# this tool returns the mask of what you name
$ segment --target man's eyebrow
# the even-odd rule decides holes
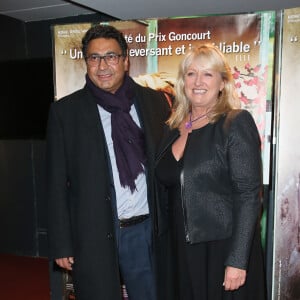
[[[113,54],[119,55],[115,52],[113,51],[109,51],[107,52],[103,54],[102,54],[95,52],[90,53],[89,55],[94,55],[103,56]]]

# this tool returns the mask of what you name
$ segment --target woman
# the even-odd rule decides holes
[[[252,300],[265,299],[263,264],[259,228],[261,173],[260,139],[255,123],[249,112],[238,108],[239,104],[234,89],[234,83],[230,69],[222,53],[212,45],[203,45],[187,54],[180,65],[176,86],[176,96],[173,112],[167,123],[166,133],[156,160],[156,174],[160,191],[159,207],[167,207],[172,246],[172,259],[172,273],[175,289],[170,299],[192,300],[247,299]],[[160,216],[167,215],[162,210]],[[162,224],[165,220],[159,220],[158,224]]]

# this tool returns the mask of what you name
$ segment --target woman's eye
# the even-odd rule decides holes
[[[188,72],[187,71],[186,76],[190,77],[195,75],[195,72]]]

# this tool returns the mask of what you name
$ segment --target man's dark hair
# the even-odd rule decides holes
[[[90,28],[86,33],[82,40],[82,47],[83,55],[86,59],[87,53],[87,48],[90,41],[94,39],[101,38],[110,39],[114,39],[117,41],[121,48],[123,57],[127,57],[127,52],[128,46],[122,32],[121,32],[112,26],[108,25],[95,25]]]

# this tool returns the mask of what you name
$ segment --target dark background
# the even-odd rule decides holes
[[[54,98],[54,91],[52,57],[52,39],[51,26],[58,24],[89,22],[95,23],[108,20],[116,20],[111,17],[103,14],[93,14],[81,16],[26,23],[0,14],[1,45],[0,50],[0,70],[1,74],[0,85],[0,216],[0,253],[5,253],[28,256],[47,256],[46,202],[45,177],[45,134],[49,107]]]
[[[50,104],[54,99],[54,91],[52,49],[52,38],[51,25],[86,22],[96,23],[103,21],[116,20],[112,17],[102,14],[94,14],[81,16],[26,23],[0,14],[0,31],[1,35],[0,60],[0,70],[1,74],[0,83],[0,216],[0,253],[13,255],[33,257],[47,257],[48,253],[47,234],[46,180],[45,171],[45,153],[46,143],[45,138],[48,112]],[[64,277],[62,271],[50,260],[49,265],[51,300],[63,299]]]

